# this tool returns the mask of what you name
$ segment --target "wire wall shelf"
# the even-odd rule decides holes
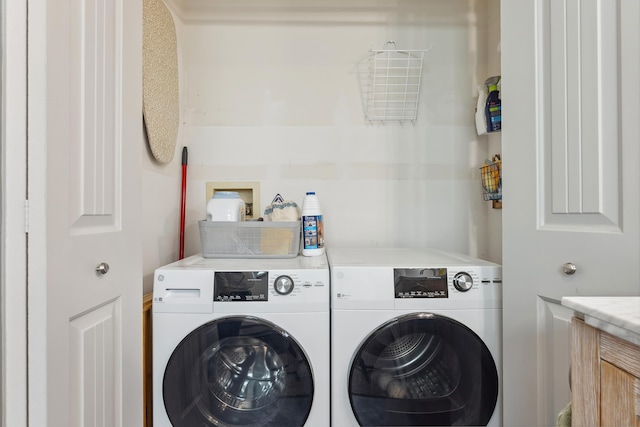
[[[424,54],[431,50],[397,50],[395,41],[387,41],[383,47],[393,46],[393,49],[370,50],[370,55],[368,59],[368,69],[365,87],[364,102],[365,116],[367,121],[378,121],[382,122],[393,121],[403,122],[408,121],[414,123],[417,118],[422,72]]]
[[[492,201],[493,208],[502,208],[502,173],[501,156],[497,154],[493,156],[492,161],[486,160],[480,169],[483,197],[484,201]]]

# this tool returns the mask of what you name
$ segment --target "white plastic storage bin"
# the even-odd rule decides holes
[[[266,222],[258,221],[238,222],[210,221],[200,220],[199,226],[203,258],[293,258],[299,254],[300,240],[300,222]]]

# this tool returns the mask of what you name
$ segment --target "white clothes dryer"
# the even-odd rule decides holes
[[[341,427],[356,426],[428,426],[479,425],[500,426],[502,414],[501,375],[502,288],[501,267],[496,264],[455,253],[426,249],[332,249],[328,254],[331,273],[331,316],[332,374],[331,395],[332,425]]]
[[[153,355],[153,420],[156,427],[228,426],[233,427],[260,426],[327,426],[330,403],[329,364],[329,270],[326,256],[279,259],[207,259],[196,255],[157,269],[154,274],[152,317]]]

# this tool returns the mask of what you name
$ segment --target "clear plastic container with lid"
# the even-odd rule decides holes
[[[303,232],[303,242],[302,256],[318,256],[324,254],[325,250],[323,227],[323,217],[317,195],[313,192],[307,192],[302,204],[302,212],[301,216]]]

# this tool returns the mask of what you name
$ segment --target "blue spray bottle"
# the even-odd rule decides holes
[[[498,84],[500,80],[500,76],[494,76],[486,80],[485,84],[488,88],[488,94],[485,106],[485,117],[487,129],[487,132],[501,131],[501,100],[499,96]]]

